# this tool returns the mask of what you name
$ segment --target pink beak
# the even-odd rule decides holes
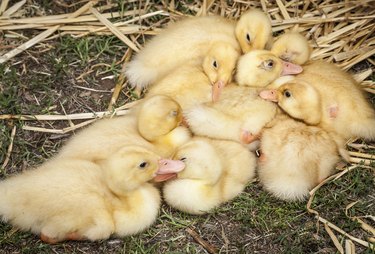
[[[223,81],[220,80],[218,81],[217,82],[213,84],[212,91],[212,100],[213,102],[217,102],[219,99],[223,89],[225,85]]]
[[[302,72],[303,70],[303,68],[299,65],[294,64],[289,62],[283,61],[282,62],[282,71],[281,76],[296,74],[298,74]]]
[[[176,177],[178,172],[182,171],[185,167],[185,163],[179,160],[162,159],[160,160],[159,161],[159,167],[157,172],[155,173],[157,174],[154,178],[155,183],[156,182],[162,182],[170,179]]]
[[[259,94],[260,97],[266,100],[274,102],[278,102],[277,95],[277,91],[273,89],[269,89],[271,90],[262,90]]]

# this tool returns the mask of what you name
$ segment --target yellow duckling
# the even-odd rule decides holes
[[[265,90],[260,94],[263,98],[277,102],[280,107],[292,117],[302,120],[310,125],[316,125],[328,131],[334,131],[343,138],[347,139],[355,136],[367,139],[375,139],[375,111],[367,101],[360,88],[351,76],[332,64],[321,62],[315,62],[305,66],[303,73],[285,83],[281,83],[277,89]]]
[[[193,214],[202,214],[207,212],[223,203],[232,199],[241,193],[244,189],[246,185],[254,176],[256,163],[254,155],[241,145],[235,142],[214,140],[196,137],[178,149],[174,157],[175,160],[182,160],[185,164],[185,169],[177,174],[177,178],[166,182],[163,188],[163,196],[166,202],[171,206],[181,211]]]
[[[170,72],[177,67],[183,66],[190,62],[201,63],[203,59],[216,43],[223,43],[228,45],[240,53],[240,48],[235,36],[235,22],[231,21],[219,16],[206,16],[204,17],[193,17],[187,18],[170,25],[166,29],[146,43],[145,47],[140,51],[137,54],[129,64],[126,70],[126,75],[132,85],[140,89],[152,84],[165,76]],[[220,82],[225,83],[225,80],[216,80],[215,82]]]
[[[184,112],[187,123],[194,134],[217,139],[231,140],[246,144],[254,141],[259,136],[262,129],[266,124],[272,120],[276,113],[277,106],[272,103],[261,99],[258,95],[258,90],[250,87],[238,86],[234,83],[224,88],[223,94],[218,102],[201,104]],[[255,143],[248,148],[253,149],[257,147]]]
[[[301,73],[303,69],[298,65],[283,61],[278,57],[269,51],[265,50],[254,50],[241,56],[238,61],[237,66],[236,80],[239,86],[243,86],[262,87],[266,86],[281,76]]]
[[[108,119],[103,119],[84,129],[75,136],[70,139],[57,156],[64,157],[76,158],[95,161],[106,158],[124,145],[135,145],[142,146],[159,154],[166,157],[173,153],[174,149],[190,138],[189,132],[186,128],[178,126],[181,120],[181,113],[177,103],[172,99],[166,96],[160,95],[144,100],[135,106],[134,106],[127,115]],[[163,116],[169,116],[167,122]],[[151,108],[147,108],[149,104]],[[145,139],[142,135],[146,135]]]
[[[295,64],[302,65],[306,63],[310,58],[311,52],[311,48],[306,38],[301,34],[297,32],[287,32],[277,38],[272,47],[271,52],[286,62],[290,62]]]
[[[334,139],[329,133],[320,128],[313,126],[309,126],[301,122],[292,119],[284,115],[277,117],[269,128],[265,128],[262,133],[260,145],[262,155],[261,156],[258,163],[258,177],[264,188],[280,199],[289,200],[301,200],[308,196],[310,190],[320,182],[334,172],[335,164],[340,160],[338,148]]]
[[[260,10],[256,9],[252,9],[241,15],[241,16],[236,25],[235,31],[237,39],[240,44],[243,54],[253,50],[269,48],[272,44],[272,28],[271,23],[268,17],[265,13]]]
[[[239,53],[227,44],[221,43],[216,43],[214,47],[211,49],[205,57],[201,65],[191,64],[187,64],[175,69],[162,79],[155,83],[150,89],[147,96],[152,96],[157,94],[161,94],[169,96],[175,99],[181,106],[183,110],[199,103],[210,101],[217,101],[219,98],[222,90],[225,85],[232,80],[232,74],[235,68],[237,59],[239,57]]]
[[[112,234],[121,237],[138,233],[152,225],[156,219],[160,205],[160,192],[148,182],[159,174],[175,173],[185,168],[182,161],[160,160],[160,156],[142,147],[132,146],[125,146],[104,160],[94,163],[89,161],[77,159],[53,159],[33,170],[29,170],[0,182],[0,214],[4,220],[25,231],[29,230],[36,234],[40,234],[42,240],[49,243],[54,243],[66,240],[88,240],[92,241],[109,238]]]
[[[182,111],[180,105],[174,100],[167,96],[162,95],[158,95],[149,98],[139,107],[138,116],[138,130],[142,137],[149,141],[155,146],[158,153],[159,154],[164,157],[170,157],[178,147],[187,142],[191,137],[190,131],[185,127],[180,125],[182,121]]]

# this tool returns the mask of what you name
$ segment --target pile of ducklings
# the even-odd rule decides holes
[[[100,120],[73,136],[57,155],[38,167],[8,178],[0,183],[0,214],[4,220],[23,230],[30,230],[46,242],[54,243],[66,240],[92,240],[106,239],[113,235],[120,237],[137,233],[151,226],[156,220],[161,202],[160,188],[164,201],[176,209],[193,214],[203,214],[240,194],[257,175],[264,188],[277,197],[286,200],[302,200],[313,187],[333,172],[337,161],[349,159],[345,146],[346,141],[353,137],[375,140],[375,112],[352,77],[330,63],[310,60],[311,49],[305,37],[296,32],[285,33],[275,40],[272,36],[271,22],[263,11],[252,9],[242,15],[238,21],[229,20],[219,16],[191,17],[174,23],[149,41],[141,51],[129,62],[126,73],[130,83],[138,89],[147,89],[145,97],[124,116]],[[261,151],[258,159],[254,151]]]

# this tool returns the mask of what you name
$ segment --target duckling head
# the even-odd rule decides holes
[[[221,175],[222,171],[222,167],[219,156],[215,150],[213,146],[203,140],[193,140],[180,147],[172,159],[183,161],[185,164],[185,169],[181,171],[177,174],[177,179],[188,179],[202,181],[207,184],[213,185],[218,181]]]
[[[298,65],[283,61],[279,58],[269,51],[265,50],[254,50],[240,57],[237,66],[236,80],[239,85],[257,87],[264,87],[269,84],[273,81],[281,76],[295,74],[302,72],[302,67]]]
[[[229,44],[222,42],[215,42],[211,47],[203,61],[203,69],[205,73],[208,77],[212,85],[212,100],[216,102],[219,98],[222,90],[224,86],[232,81],[232,77],[235,69],[237,60],[240,54],[234,47]]]
[[[317,90],[306,82],[298,81],[296,82],[286,83],[280,86],[277,90],[273,89],[261,91],[259,95],[264,99],[275,102],[289,115],[294,118],[301,120],[308,124],[312,125],[316,125],[320,123],[322,116],[322,111],[321,98]]]
[[[306,63],[310,58],[311,48],[307,40],[304,36],[299,33],[295,32],[290,32],[282,35],[275,41],[270,51],[285,61],[301,65]]]
[[[138,119],[138,130],[143,137],[147,140],[152,142],[162,136],[167,134],[178,126],[182,121],[182,111],[180,105],[176,101],[169,97],[164,95],[155,95],[144,101],[139,110]]]
[[[243,53],[246,53],[252,50],[257,49],[263,49],[272,43],[272,28],[271,23],[269,19],[265,13],[257,9],[251,9],[245,13],[241,15],[241,16],[236,25],[235,31],[236,37],[241,47]]]
[[[155,178],[160,178],[164,176],[163,180],[169,179],[171,175],[176,175],[176,173],[184,169],[185,165],[182,161],[176,161],[164,159],[161,159],[160,156],[140,146],[125,146],[119,150],[103,162],[102,166],[103,168],[104,178],[109,188],[115,193],[120,195],[138,188],[147,182]]]

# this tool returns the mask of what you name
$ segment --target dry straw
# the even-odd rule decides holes
[[[198,16],[218,14],[233,19],[238,19],[242,12],[251,7],[259,8],[268,14],[272,22],[274,32],[276,33],[293,29],[299,31],[309,39],[313,48],[312,58],[334,62],[346,71],[365,60],[371,65],[362,65],[362,71],[354,76],[361,84],[364,90],[375,95],[375,83],[368,78],[373,74],[375,62],[371,58],[375,53],[375,41],[374,37],[375,25],[375,0],[347,0],[343,1],[323,0],[319,1],[307,0],[278,0],[274,1],[268,0],[253,1],[233,0],[229,6],[228,1],[216,0],[205,0],[203,1],[178,1],[178,5]],[[29,29],[41,30],[33,38],[0,56],[0,63],[7,62],[18,54],[39,43],[47,41],[62,35],[70,35],[77,37],[92,35],[115,35],[129,47],[123,58],[123,67],[129,60],[131,55],[141,47],[136,40],[141,35],[148,34],[152,35],[157,34],[165,23],[177,20],[186,15],[176,9],[177,1],[172,0],[158,1],[157,5],[150,1],[132,0],[126,1],[135,8],[122,12],[116,11],[117,4],[99,0],[94,1],[82,0],[74,3],[70,6],[83,5],[76,12],[57,15],[24,18],[20,14],[27,1],[23,0],[9,6],[9,0],[2,0],[0,6],[0,30],[7,36],[15,36],[22,37],[22,30]],[[67,121],[71,123],[69,127],[57,130],[25,125],[24,129],[34,131],[58,133],[65,133],[89,124],[96,119],[100,117],[126,114],[127,110],[137,102],[125,105],[117,109],[113,109],[119,94],[127,80],[124,76],[120,76],[114,90],[106,112],[57,115],[0,115],[0,119],[18,119],[26,121]],[[355,253],[354,242],[368,247],[372,246],[370,242],[352,236],[320,216],[318,212],[311,208],[312,201],[316,192],[321,186],[353,169],[354,165],[331,177],[316,187],[311,193],[311,197],[307,205],[308,211],[316,215],[317,219],[322,223],[340,253]],[[356,144],[352,142],[347,145],[355,151],[349,152],[352,164],[363,163],[368,166],[375,161],[374,156],[362,151],[375,148],[369,145]],[[373,234],[373,228],[369,228],[359,217],[349,217],[350,219],[358,221],[365,229]],[[346,237],[345,246],[341,245],[336,236],[334,231],[339,233]],[[88,120],[76,125],[72,124],[72,120]],[[16,131],[14,127],[11,135],[14,137]],[[13,148],[10,144],[8,154]],[[144,24],[140,25],[140,21],[145,21]]]

